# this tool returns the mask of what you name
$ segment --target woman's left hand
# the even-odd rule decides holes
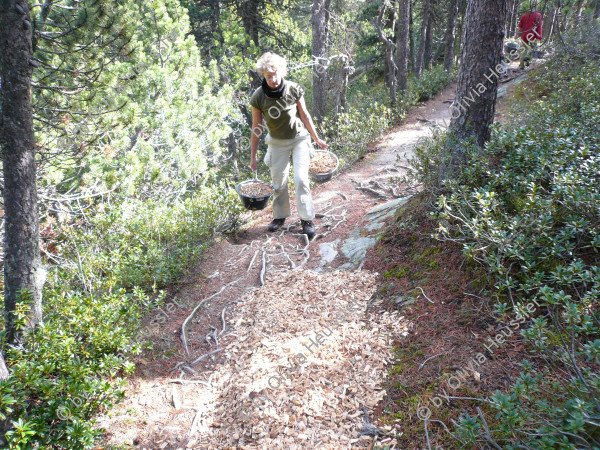
[[[329,146],[326,142],[321,139],[317,139],[316,142],[318,146],[322,149],[326,149],[330,147]]]

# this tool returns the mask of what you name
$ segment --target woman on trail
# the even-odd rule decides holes
[[[315,233],[313,221],[315,214],[310,189],[308,172],[312,150],[311,136],[320,148],[325,149],[329,147],[317,134],[303,97],[303,90],[298,84],[284,79],[287,73],[287,65],[285,59],[275,54],[269,52],[262,55],[256,64],[256,70],[263,81],[262,86],[255,91],[250,100],[252,108],[251,167],[254,172],[257,166],[256,155],[260,137],[265,129],[263,117],[266,123],[268,149],[264,161],[270,169],[274,189],[273,202],[273,219],[267,229],[272,232],[278,230],[290,215],[290,207],[288,186],[290,155],[294,166],[294,182],[296,197],[296,206],[301,222],[303,231],[310,239]]]

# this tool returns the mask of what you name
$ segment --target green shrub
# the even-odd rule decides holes
[[[410,84],[409,89],[415,93],[418,101],[427,101],[444,88],[455,78],[456,72],[454,71],[450,73],[446,71],[442,65],[437,65],[428,70],[423,71],[419,79],[412,79]]]
[[[358,106],[351,106],[346,110],[335,116],[324,120],[321,125],[321,129],[331,147],[332,151],[340,158],[340,167],[347,167],[367,152],[368,145],[380,137],[393,126],[400,122],[405,116],[408,108],[430,98],[444,88],[452,79],[453,75],[449,75],[441,66],[436,66],[429,70],[425,70],[419,80],[410,79],[408,89],[404,92],[399,92],[396,104],[392,107],[385,103],[389,101],[387,90],[381,84],[373,89],[373,96],[357,93],[353,95],[354,101]]]
[[[115,201],[107,211],[102,203],[86,213],[90,222],[75,228],[63,228],[58,237],[62,257],[72,261],[53,271],[44,293],[44,325],[26,334],[21,346],[6,349],[6,361],[12,376],[0,385],[0,420],[8,417],[9,425],[5,437],[9,448],[22,449],[31,448],[35,442],[43,448],[90,448],[100,431],[94,429],[94,416],[110,407],[123,396],[122,381],[118,376],[131,374],[134,368],[127,355],[138,353],[144,343],[132,340],[139,326],[141,315],[162,298],[160,293],[151,300],[146,292],[163,287],[177,279],[185,268],[209,245],[216,233],[236,227],[241,204],[235,193],[220,184],[204,187],[189,197],[168,204],[150,199],[145,201],[133,199]],[[24,323],[26,310],[18,312]]]
[[[370,108],[359,110],[351,107],[345,112],[339,114],[332,119],[323,120],[322,126],[330,146],[330,150],[336,154],[340,160],[340,168],[349,166],[366,153],[369,144],[378,138],[394,124],[392,109],[384,104],[374,103]]]
[[[162,288],[176,280],[185,268],[211,244],[216,234],[235,228],[238,224],[238,215],[241,211],[241,205],[236,193],[222,184],[204,187],[187,198],[176,200],[169,204],[161,201],[129,199],[104,211],[98,211],[91,215],[89,227],[64,230],[64,255],[79,262],[79,269],[60,272],[63,282],[69,281],[87,291],[123,288],[130,290],[135,286]]]
[[[510,126],[494,128],[490,140],[482,150],[470,142],[462,143],[449,136],[441,136],[418,150],[414,173],[423,185],[443,194],[438,198],[439,238],[461,242],[466,257],[485,266],[494,281],[499,324],[505,326],[531,301],[542,306],[519,331],[534,353],[542,358],[534,363],[525,362],[522,374],[508,392],[495,394],[491,399],[497,415],[488,421],[492,438],[501,448],[597,448],[600,444],[600,403],[600,375],[597,369],[600,362],[600,323],[598,300],[600,296],[600,190],[600,61],[562,54],[538,72],[527,92]],[[448,163],[447,150],[449,145],[463,145],[467,163],[453,180],[442,183],[437,179],[438,165]],[[490,441],[477,419],[465,416],[456,432],[466,446]]]
[[[478,182],[472,177],[478,177],[483,167],[487,167],[487,160],[477,147],[474,139],[468,140],[461,140],[449,133],[443,133],[434,129],[433,137],[415,148],[414,156],[410,161],[410,166],[403,181],[412,187],[427,191],[431,194],[437,194],[442,190],[447,190],[446,179],[441,176],[445,171],[440,169],[452,166],[452,149],[460,145],[470,164],[457,174],[456,183],[461,185],[463,181],[475,184]]]
[[[131,337],[138,328],[140,315],[149,299],[137,289],[132,296],[121,292],[99,296],[88,296],[47,290],[44,305],[45,323],[32,331],[25,332],[20,345],[6,347],[6,361],[11,373],[10,379],[0,382],[0,420],[8,419],[11,428],[5,434],[5,445],[11,449],[50,448],[63,449],[91,448],[100,431],[94,428],[94,415],[110,407],[124,396],[123,382],[119,375],[131,375],[134,367],[127,356],[139,352],[141,343],[131,344]],[[29,305],[23,302],[17,312],[19,327],[24,326]]]

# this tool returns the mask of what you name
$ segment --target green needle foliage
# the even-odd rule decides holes
[[[190,32],[186,11],[176,2],[116,2],[110,5],[98,1],[51,2],[47,17],[38,16],[37,80],[34,92],[38,128],[36,136],[40,150],[40,180],[42,224],[50,243],[45,255],[52,268],[44,292],[44,326],[24,332],[21,344],[3,350],[11,376],[0,384],[0,420],[4,421],[2,447],[14,449],[47,448],[90,449],[101,432],[95,426],[94,417],[124,397],[123,378],[133,372],[132,356],[140,352],[145,342],[132,342],[144,313],[165,295],[156,291],[172,284],[219,234],[236,228],[241,207],[234,191],[212,175],[214,163],[221,155],[221,140],[231,131],[225,121],[232,111],[231,87],[213,88],[217,75],[215,66],[204,62]],[[25,328],[27,308],[16,312]]]

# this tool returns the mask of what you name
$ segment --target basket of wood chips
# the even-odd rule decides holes
[[[322,183],[330,180],[339,167],[339,160],[335,154],[327,150],[316,150],[315,155],[310,161],[309,170],[309,176],[311,180],[318,183]]]
[[[255,173],[255,178],[250,180],[243,181],[236,185],[235,189],[241,199],[244,206],[247,210],[262,210],[267,206],[269,199],[273,193],[274,190],[271,184],[261,180],[257,179]]]

